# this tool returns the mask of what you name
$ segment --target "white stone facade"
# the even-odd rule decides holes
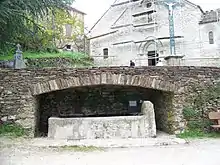
[[[146,0],[117,2],[109,8],[109,9],[98,22],[91,31],[90,36],[90,55],[95,59],[95,63],[100,66],[110,66],[129,65],[130,60],[133,60],[137,66],[142,66],[155,65],[155,62],[149,62],[149,52],[157,52],[159,59],[156,56],[156,64],[160,59],[163,63],[163,65],[168,65],[164,58],[165,57],[170,56],[170,50],[168,9],[157,0],[154,1]],[[199,24],[204,14],[201,8],[194,4],[186,0],[179,0],[181,5],[176,7],[174,11],[174,23],[176,47],[176,55],[182,56],[179,65],[188,65],[215,66],[220,64],[220,23],[216,22],[211,23]],[[209,44],[209,32],[213,30],[214,40],[214,44]],[[103,49],[108,49],[107,55],[104,55]]]

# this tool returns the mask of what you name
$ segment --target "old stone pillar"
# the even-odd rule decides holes
[[[22,52],[20,49],[21,47],[18,43],[16,53],[14,56],[14,69],[21,69],[26,68],[25,61],[24,63]]]
[[[16,123],[19,124],[28,131],[29,138],[30,137],[34,137],[35,131],[35,129],[37,121],[36,121],[38,116],[37,115],[37,108],[38,104],[37,99],[30,94],[27,93],[27,94],[23,96],[24,100],[23,98],[21,105],[20,103],[20,109],[18,115],[15,117],[17,118]]]
[[[167,61],[167,65],[170,66],[181,66],[182,64],[182,60],[183,56],[168,56],[164,59]]]
[[[146,117],[146,121],[148,122],[150,130],[148,130],[150,133],[151,137],[156,137],[156,125],[155,116],[154,107],[153,103],[152,103],[149,101],[144,101],[142,104],[141,110],[143,115]]]

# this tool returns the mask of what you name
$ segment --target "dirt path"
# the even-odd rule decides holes
[[[28,145],[24,146],[22,142],[18,145],[4,145],[1,142],[0,155],[0,165],[220,165],[219,157],[220,151],[220,139],[216,140],[201,140],[193,141],[189,144],[178,145],[164,146],[155,146],[140,148],[123,148],[107,149],[103,151],[83,152],[76,152],[72,150],[63,150],[45,147],[32,147]]]

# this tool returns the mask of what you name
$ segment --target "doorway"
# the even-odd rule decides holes
[[[156,66],[156,65],[159,61],[159,54],[155,51],[148,51],[148,66]]]

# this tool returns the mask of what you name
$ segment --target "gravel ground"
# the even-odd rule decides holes
[[[210,139],[208,140],[197,140],[192,141],[188,144],[173,145],[167,146],[154,146],[130,148],[118,148],[106,149],[101,151],[85,152],[78,152],[71,150],[64,150],[52,148],[44,147],[35,147],[27,144],[20,140],[16,145],[5,143],[1,140],[0,157],[0,165],[104,165],[102,164],[109,165],[220,165],[220,159],[219,161],[220,151],[220,139]]]

